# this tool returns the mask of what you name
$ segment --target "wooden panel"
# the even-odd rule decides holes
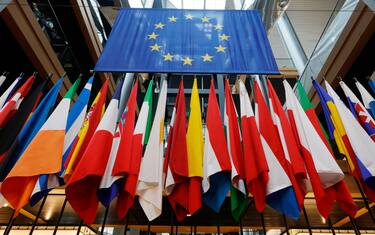
[[[57,57],[47,38],[43,32],[26,0],[14,0],[13,3],[8,5],[0,14],[0,15],[29,58],[36,70],[41,76],[46,77],[48,73],[52,72],[54,75],[51,81],[56,82],[60,76],[64,73],[64,69]],[[64,81],[64,85],[60,91],[63,96],[71,84],[67,77]]]

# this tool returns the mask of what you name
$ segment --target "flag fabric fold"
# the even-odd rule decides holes
[[[203,176],[202,187],[203,188],[202,201],[217,213],[219,213],[222,205],[230,189],[231,181],[230,173],[231,175],[231,164],[222,121],[220,117],[220,111],[216,96],[214,84],[214,80],[212,78],[211,82],[206,115],[206,126],[204,142]]]
[[[349,107],[353,114],[358,120],[362,126],[373,140],[374,142],[375,140],[375,122],[373,118],[367,110],[355,95],[343,81],[339,81],[341,82],[339,83],[341,87],[344,92],[348,102]],[[374,99],[374,103],[375,105],[375,101]]]
[[[371,94],[367,91],[359,81],[356,81],[356,85],[358,90],[359,90],[363,103],[366,109],[371,113],[373,118],[375,118],[375,100]],[[372,83],[374,83],[373,80]]]
[[[146,128],[150,127],[149,122],[151,117],[152,95],[152,89],[153,81],[150,81],[143,104],[142,104],[137,122],[136,121],[137,96],[138,88],[138,81],[137,79],[129,96],[125,110],[125,116],[124,129],[120,134],[121,136],[118,150],[112,172],[112,176],[120,176],[123,183],[120,189],[116,206],[116,210],[119,218],[124,218],[128,211],[133,206],[141,159],[143,151],[143,146],[146,140],[145,139]]]
[[[242,143],[242,139],[240,131],[238,114],[235,107],[228,79],[225,82],[225,99],[224,122],[224,126],[226,134],[228,149],[232,167],[231,174],[231,188],[230,192],[231,208],[232,215],[234,219],[238,221],[241,217],[246,211],[249,205],[250,201],[248,197],[245,180],[245,171],[244,167],[246,163],[244,161],[243,156]]]
[[[200,209],[201,205],[201,189],[203,174],[203,151],[204,149],[202,123],[200,104],[198,90],[197,85],[197,81],[198,80],[194,79],[190,101],[190,106],[188,126],[186,136],[187,145],[188,161],[189,183],[189,214],[192,215]]]
[[[78,134],[73,143],[73,145],[66,160],[64,164],[64,181],[67,183],[76,168],[82,157],[91,139],[94,134],[99,123],[102,117],[104,112],[109,80],[106,80],[103,84],[100,90],[96,96],[90,108],[85,117],[84,122],[79,131]]]
[[[66,94],[29,144],[2,184],[2,194],[15,210],[17,214],[20,209],[27,204],[34,192],[43,190],[44,183],[38,179],[43,175],[47,175],[54,174],[59,172],[61,168],[62,154],[64,143],[65,129],[71,100],[77,88],[78,84],[73,84]]]
[[[17,111],[24,98],[27,94],[31,88],[35,80],[35,76],[30,76],[27,80],[20,88],[18,88],[16,92],[12,96],[4,105],[0,110],[0,128],[3,128],[8,121]]]
[[[344,128],[347,134],[347,136],[357,158],[357,162],[360,169],[362,175],[367,185],[375,191],[375,158],[374,160],[375,152],[375,144],[371,138],[355,119],[353,115],[350,112],[350,111],[341,100],[326,80],[324,85],[326,86],[328,95],[332,98],[334,104],[337,108],[338,113],[341,118]]]
[[[164,164],[163,171],[165,182],[165,191],[168,196],[169,201],[178,221],[182,221],[189,213],[189,178],[188,159],[186,135],[186,112],[183,81],[181,79],[170,123],[168,138],[167,143],[167,147],[164,159]]]
[[[149,221],[153,220],[160,216],[162,211],[163,187],[163,171],[164,149],[164,121],[167,97],[167,81],[164,81],[161,88],[155,114],[148,141],[143,158],[142,158],[140,167],[137,187],[136,191],[139,196],[138,200]]]
[[[27,120],[29,116],[33,111],[39,102],[40,99],[43,94],[43,91],[46,84],[46,80],[36,86],[25,98],[25,99],[20,106],[16,114],[9,121],[4,128],[0,130],[0,165],[0,169],[4,169],[1,166],[5,166],[7,164],[8,158],[6,158],[8,150],[11,148],[12,144],[16,139],[20,131]],[[0,182],[3,179],[0,173]]]
[[[79,95],[76,101],[69,112],[68,117],[66,129],[66,133],[64,143],[63,158],[62,164],[62,168],[59,174],[59,177],[62,177],[65,170],[64,163],[66,162],[70,152],[74,144],[74,140],[75,140],[84,122],[88,104],[90,98],[91,90],[94,78],[95,77],[90,77],[83,89]]]
[[[0,75],[0,88],[6,79],[6,76],[4,75]]]
[[[287,165],[282,146],[271,116],[257,81],[254,81],[254,90],[256,103],[255,107],[256,119],[261,136],[261,138],[267,161],[270,170],[269,173],[269,180],[267,186],[267,203],[273,208],[279,212],[293,219],[298,219],[300,214],[300,209],[291,179],[294,175],[290,171]]]
[[[45,122],[53,108],[64,79],[62,76],[55,84],[45,96],[39,104],[35,110],[30,116],[22,128],[17,137],[5,155],[4,155],[2,163],[0,165],[0,180],[1,182],[10,171],[18,160],[26,148],[38,132]]]
[[[370,79],[369,81],[368,79],[368,83],[371,88],[373,93],[375,93],[375,81]]]
[[[245,168],[245,173],[248,191],[254,196],[256,209],[260,212],[263,212],[266,202],[266,186],[268,183],[269,178],[268,174],[269,170],[264,151],[262,145],[259,131],[256,125],[255,117],[247,90],[241,79],[239,83],[240,109],[241,113],[241,127],[243,141]]]
[[[99,202],[97,191],[104,173],[111,149],[117,121],[122,82],[119,82],[115,92],[102,118],[86,148],[82,156],[65,189],[67,200],[78,215],[88,224],[92,224],[94,221]]]
[[[13,82],[4,92],[0,97],[0,110],[2,109],[4,105],[7,101],[9,97],[13,95],[13,93],[18,85],[19,86],[20,82],[21,84],[22,78],[23,77],[17,77]]]
[[[356,206],[351,196],[347,186],[344,180],[344,174],[335,160],[334,156],[329,148],[328,144],[325,143],[325,138],[320,135],[301,106],[298,100],[288,82],[284,80],[284,85],[286,101],[286,106],[290,122],[296,131],[296,135],[301,153],[302,153],[307,172],[310,180],[315,197],[317,207],[320,213],[324,218],[328,218],[330,212],[335,201],[339,203],[340,207],[350,215],[354,216],[357,210]]]
[[[63,184],[63,180],[61,177],[64,170],[64,163],[66,159],[68,154],[67,150],[71,145],[81,126],[86,112],[86,106],[90,96],[90,92],[92,83],[92,79],[89,79],[76,101],[73,105],[71,109],[68,114],[67,123],[65,128],[65,132],[63,153],[61,167],[60,171],[56,174],[46,175],[39,177],[38,182],[30,199],[30,204],[33,205],[37,202],[43,197],[47,195],[49,191]],[[81,76],[75,82],[72,87],[71,92],[66,94],[65,98],[70,98],[66,95],[74,96],[79,85],[81,81]]]
[[[373,157],[369,157],[374,155],[374,143],[349,110],[335,93],[327,82],[325,84],[329,93],[326,92],[316,80],[313,80],[313,85],[316,90],[320,100],[326,121],[329,130],[330,138],[336,142],[339,152],[345,156],[348,162],[350,171],[359,181],[368,197],[373,201],[375,201],[374,179],[373,175],[375,168]]]
[[[267,84],[269,95],[269,99],[271,112],[271,115],[275,128],[277,131],[286,161],[283,161],[286,163],[285,170],[290,177],[289,177],[293,186],[296,196],[299,208],[302,208],[304,199],[306,192],[306,181],[307,177],[305,168],[303,160],[298,148],[296,139],[291,126],[280,101],[270,81],[267,79]]]

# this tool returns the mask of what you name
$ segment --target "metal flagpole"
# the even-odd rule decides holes
[[[304,204],[302,207],[305,220],[308,227],[309,234],[312,235],[312,231],[309,220],[307,214],[306,210],[304,206]]]
[[[286,234],[289,235],[290,235],[289,230],[289,229],[286,217],[287,216],[283,215],[283,219],[286,231]]]
[[[4,235],[9,235],[10,232],[12,227],[15,220],[14,214],[15,216],[15,211],[14,209],[7,224],[6,228],[4,232]]]
[[[260,213],[262,226],[263,234],[264,235],[266,235],[266,228],[264,218],[264,214],[262,213],[264,212]]]
[[[359,229],[355,220],[352,216],[349,216],[350,221],[352,225],[356,235],[360,235],[361,234]]]
[[[243,229],[242,222],[242,218],[240,218],[239,221],[240,231],[240,235],[243,235]]]
[[[83,220],[80,220],[80,221],[77,231],[76,235],[80,235],[80,231],[83,223]]]
[[[353,176],[353,178],[360,192],[362,198],[365,204],[366,209],[367,209],[371,219],[372,219],[373,223],[375,223],[375,218],[369,205],[368,201],[362,188],[360,184],[357,179]]]
[[[147,234],[150,235],[151,233],[150,229],[151,227],[150,221],[148,221],[148,223]]]
[[[40,216],[41,212],[41,211],[43,208],[46,201],[48,195],[46,195],[43,199],[40,206],[37,214],[33,222],[29,235],[32,235],[34,231]]]
[[[332,234],[335,235],[336,234],[333,226],[332,223],[330,216],[328,216],[328,225],[331,230]]]
[[[129,216],[127,214],[126,219],[124,230],[124,235],[128,234],[127,233],[128,227],[128,220]]]
[[[218,212],[217,216],[218,218],[217,229],[217,234],[220,235],[220,215]]]
[[[103,235],[104,233],[105,226],[108,214],[109,209],[109,205],[108,207],[106,207],[105,213],[102,224],[101,233]]]
[[[54,229],[53,235],[56,235],[57,233],[58,228],[64,212],[67,202],[67,198],[65,197],[60,213]]]

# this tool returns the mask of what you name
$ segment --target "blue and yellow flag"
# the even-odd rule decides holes
[[[94,70],[99,71],[126,72],[162,72],[213,73],[262,74],[279,74],[278,69],[258,11],[210,10],[148,9],[126,9],[120,10],[120,11],[103,52],[96,65]]]

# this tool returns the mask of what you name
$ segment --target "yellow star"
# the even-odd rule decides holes
[[[190,14],[186,14],[188,15],[185,15],[185,19],[188,20],[192,20],[193,18],[194,17]]]
[[[209,61],[207,62],[212,62],[212,60],[213,56],[211,56],[207,53],[203,56],[201,56],[204,62]]]
[[[219,30],[218,31],[222,30],[223,26],[224,25],[219,24],[215,24],[217,25],[214,25],[215,30]]]
[[[168,17],[170,23],[171,22],[176,22],[177,18],[174,16],[170,17]]]
[[[153,33],[148,35],[149,38],[147,39],[157,39],[157,37],[158,35],[153,32]]]
[[[215,52],[223,52],[224,54],[226,47],[224,47],[221,45],[220,45],[217,47],[214,48],[218,51]]]
[[[156,43],[154,45],[150,46],[152,52],[153,51],[160,51],[158,50],[162,47]]]
[[[154,25],[155,27],[155,29],[163,29],[163,28],[165,25],[160,22],[159,23]]]
[[[203,16],[205,17],[201,18],[202,22],[207,22],[208,23],[210,19],[211,18],[206,17],[208,16]]]
[[[225,34],[220,34],[222,35],[219,35],[220,40],[223,41],[228,41],[230,36],[229,36]]]
[[[190,57],[185,57],[183,60],[183,65],[192,65],[192,63],[193,59],[188,58]]]
[[[172,55],[169,53],[165,54],[167,55],[163,55],[164,59],[164,61],[172,61],[173,59],[173,55]]]

